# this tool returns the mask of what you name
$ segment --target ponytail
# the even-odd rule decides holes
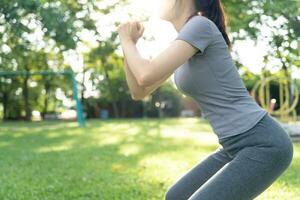
[[[198,15],[199,10],[202,14],[202,16],[204,16],[214,22],[222,34],[222,35],[225,40],[227,45],[228,45],[229,49],[231,49],[232,45],[229,39],[226,28],[227,18],[226,14],[225,14],[223,6],[221,2],[221,0],[194,0],[195,6],[197,11],[193,14],[186,20],[188,20],[193,16]]]

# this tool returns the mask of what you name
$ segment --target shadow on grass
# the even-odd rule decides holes
[[[57,199],[90,197],[86,199],[125,199],[137,199],[137,197],[144,199],[156,198],[161,199],[167,186],[165,180],[146,179],[143,175],[147,170],[147,166],[139,164],[141,160],[150,156],[182,151],[182,159],[186,158],[190,150],[199,149],[199,159],[201,153],[215,150],[217,145],[198,145],[189,138],[163,137],[160,126],[163,122],[159,120],[130,120],[126,121],[112,120],[108,122],[90,121],[85,129],[77,128],[75,123],[66,124],[60,123],[15,123],[1,124],[0,141],[0,158],[1,162],[0,169],[2,173],[0,179],[2,186],[0,190],[0,198],[8,198],[12,195],[17,198],[42,198]],[[126,155],[120,151],[122,147],[131,144],[139,145],[138,149],[134,154]],[[101,142],[110,138],[118,138],[110,143]]]
[[[0,195],[1,199],[85,199],[159,199],[163,199],[164,193],[170,183],[184,171],[216,149],[219,144],[201,142],[192,135],[185,137],[175,137],[181,134],[177,127],[185,123],[175,119],[169,120],[149,119],[145,120],[123,120],[89,121],[86,128],[77,128],[76,123],[30,123],[0,124],[0,168],[1,172],[0,177]],[[295,188],[300,183],[299,179],[292,179],[299,167],[299,159],[297,156],[290,170],[280,181],[290,183],[289,187]],[[186,163],[184,170],[175,171],[180,174],[172,174],[173,170],[179,167],[180,163]],[[156,177],[159,172],[164,170],[169,168],[170,173],[161,177]],[[166,136],[164,130],[167,125],[170,130],[174,137]],[[192,132],[203,131],[202,129],[193,127]],[[157,161],[160,163],[148,163]]]

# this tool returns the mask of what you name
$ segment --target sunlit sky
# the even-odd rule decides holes
[[[105,15],[98,13],[93,13],[91,17],[97,19],[97,26],[103,37],[109,37],[112,31],[116,31],[116,27],[112,24],[116,21],[120,21],[123,22],[134,19],[138,20],[144,17],[149,17],[149,20],[142,22],[145,28],[144,35],[147,39],[145,40],[141,38],[137,43],[137,47],[141,55],[146,58],[154,57],[164,50],[177,35],[176,31],[170,22],[163,20],[159,18],[159,12],[160,0],[131,0],[131,3],[127,6],[120,6],[110,13]],[[245,40],[241,41],[235,41],[233,48],[238,55],[238,57],[232,53],[233,59],[239,60],[244,65],[248,67],[251,72],[255,73],[259,73],[263,66],[264,68],[263,56],[266,55],[269,47],[266,40],[261,40],[256,44],[251,40]],[[83,64],[82,58],[74,59],[74,56],[69,56],[68,61],[69,63],[75,71],[79,71]],[[95,40],[92,33],[84,32],[80,36],[92,46],[96,45]],[[279,69],[278,61],[269,61],[266,67],[273,72]],[[103,0],[99,5],[103,7],[113,4],[118,0]],[[91,48],[84,45],[79,45],[77,52],[87,52]],[[300,76],[299,69],[298,72],[292,73],[295,79],[296,75]],[[121,46],[117,51],[118,54],[122,55]],[[91,85],[91,83],[87,82],[86,85],[89,90]],[[263,34],[269,34],[266,29]],[[93,94],[92,90],[87,93]],[[129,12],[131,16],[127,16]],[[153,37],[153,40],[148,39]]]

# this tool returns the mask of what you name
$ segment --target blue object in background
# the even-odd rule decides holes
[[[108,110],[106,109],[102,109],[100,112],[100,118],[103,119],[108,119],[109,115]]]

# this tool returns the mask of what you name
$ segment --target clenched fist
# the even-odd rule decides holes
[[[144,30],[144,26],[140,22],[136,21],[129,21],[131,22],[121,23],[117,29],[119,36],[121,40],[126,39],[132,40],[135,43],[137,43],[138,39],[143,35]]]

